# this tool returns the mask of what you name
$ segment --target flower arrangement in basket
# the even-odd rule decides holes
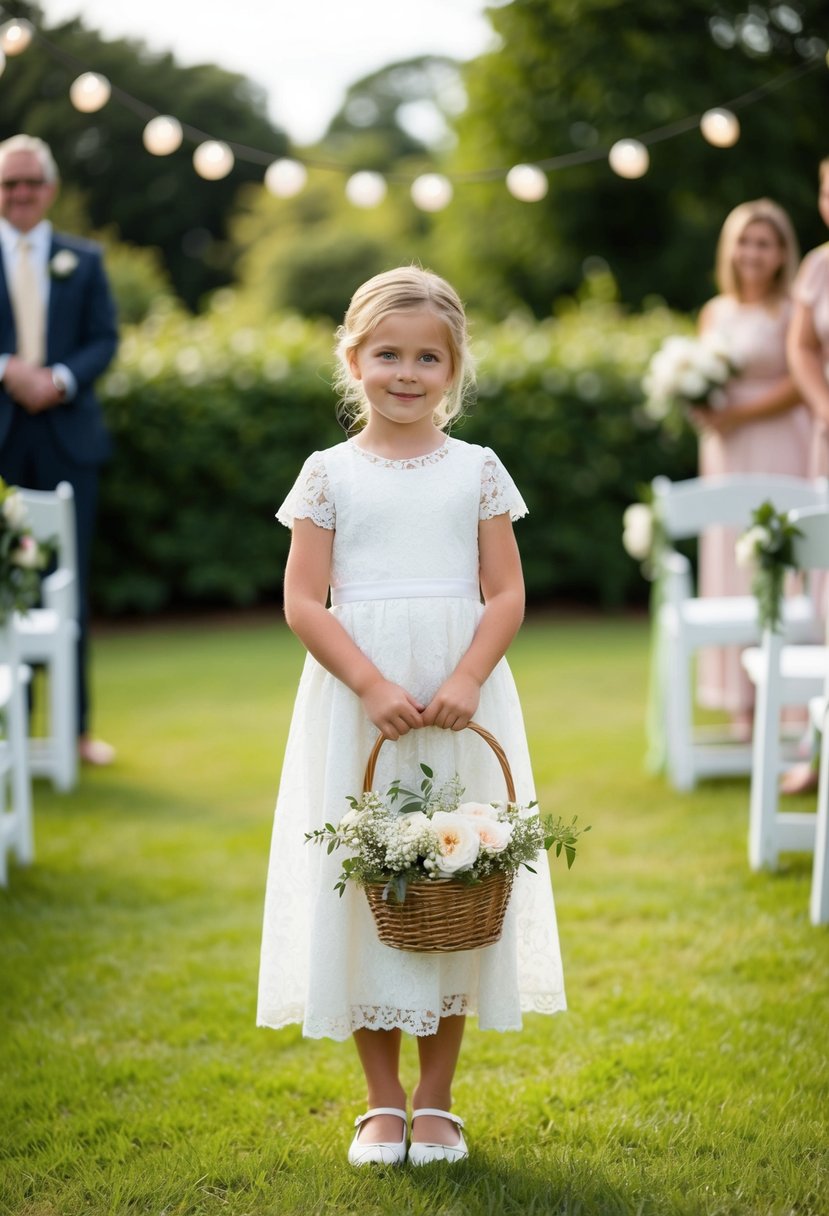
[[[37,602],[40,592],[40,573],[50,561],[51,550],[37,541],[28,527],[26,508],[20,492],[0,479],[0,625],[5,624],[10,614],[15,611],[24,613]]]
[[[367,765],[362,796],[349,798],[350,809],[338,823],[306,834],[306,841],[327,844],[329,853],[340,846],[350,850],[335,887],[342,896],[349,880],[365,888],[381,942],[399,949],[433,953],[473,949],[494,943],[500,936],[515,873],[522,865],[530,870],[540,851],[554,847],[558,857],[563,851],[569,868],[574,861],[577,838],[584,829],[548,817],[541,818],[534,802],[525,807],[517,803],[512,774],[502,748],[489,732],[472,722],[468,727],[484,739],[494,751],[505,777],[508,800],[489,803],[462,802],[463,788],[457,775],[436,787],[432,770],[424,764],[420,791],[410,791],[394,780],[384,795],[372,790],[375,767],[383,737],[378,738]]]
[[[796,569],[794,554],[794,538],[803,534],[790,520],[786,512],[777,512],[771,501],[766,501],[753,511],[751,525],[738,539],[735,546],[736,563],[740,568],[753,570],[752,591],[757,598],[760,627],[777,631],[780,625],[784,579],[787,573]]]
[[[686,336],[674,336],[667,338],[650,360],[642,385],[646,398],[644,406],[645,413],[656,422],[680,426],[689,408],[718,409],[725,403],[724,387],[740,369],[722,334],[712,330],[697,338]]]

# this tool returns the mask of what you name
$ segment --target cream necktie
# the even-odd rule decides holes
[[[31,243],[24,237],[20,237],[17,248],[17,254],[11,286],[17,341],[17,353],[20,358],[32,365],[43,366],[45,355],[45,320],[41,284],[33,256]]]

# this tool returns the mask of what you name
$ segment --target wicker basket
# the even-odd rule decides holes
[[[448,953],[481,948],[499,941],[514,876],[512,872],[495,872],[473,885],[454,878],[428,879],[407,885],[404,903],[397,902],[392,893],[384,900],[385,883],[366,884],[365,890],[380,940],[392,948],[422,953]],[[494,751],[504,775],[509,802],[515,802],[515,788],[509,764],[499,743],[487,730],[470,721],[468,728],[482,737]],[[372,787],[378,755],[384,739],[380,736],[373,747],[366,769],[363,790],[367,793]]]

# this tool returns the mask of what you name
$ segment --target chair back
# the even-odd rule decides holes
[[[829,570],[829,505],[791,511],[789,518],[803,535],[794,538],[794,547],[797,567],[803,570]]]
[[[27,513],[27,523],[38,542],[52,542],[57,547],[56,560],[57,568],[69,571],[76,581],[78,576],[76,542],[74,493],[71,484],[62,480],[54,491],[42,491],[21,487],[19,491]]]
[[[732,474],[716,478],[696,478],[675,482],[661,476],[653,480],[654,509],[667,536],[674,540],[694,537],[711,525],[729,525],[743,529],[749,526],[753,511],[765,501],[771,501],[777,511],[829,507],[829,480],[823,478],[812,481],[783,475],[761,474]]]

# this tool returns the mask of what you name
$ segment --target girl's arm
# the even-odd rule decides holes
[[[386,738],[393,740],[422,725],[422,706],[401,687],[387,680],[356,644],[339,622],[326,608],[334,531],[319,527],[309,519],[296,519],[294,524],[284,583],[284,611],[288,625],[318,662],[360,697],[367,716]]]
[[[460,730],[467,726],[478,707],[481,687],[503,656],[521,624],[524,612],[524,586],[520,558],[509,515],[505,513],[479,523],[480,580],[485,604],[484,611],[471,644],[453,672],[438,690],[423,714],[422,724]]]
[[[821,344],[815,329],[810,306],[796,301],[792,321],[789,331],[787,350],[790,366],[801,391],[814,413],[825,422],[829,422],[829,386],[825,369]]]

